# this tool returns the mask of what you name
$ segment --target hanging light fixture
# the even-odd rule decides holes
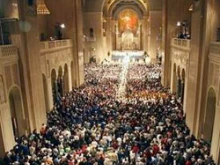
[[[44,1],[45,0],[38,0],[37,7],[37,14],[40,15],[45,15],[50,14],[50,12],[47,7]]]
[[[194,7],[194,6],[195,5],[191,4],[188,9],[190,12],[193,11]]]

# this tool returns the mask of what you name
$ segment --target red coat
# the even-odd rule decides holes
[[[132,149],[132,150],[134,153],[138,153],[139,151],[139,147],[138,146],[134,146]]]
[[[153,155],[157,155],[155,154],[159,153],[160,149],[158,145],[154,144],[153,147]]]

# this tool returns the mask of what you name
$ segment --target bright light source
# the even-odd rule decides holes
[[[125,56],[123,60],[124,63],[127,64],[128,64],[130,59],[129,56]]]
[[[63,30],[65,28],[65,24],[60,24],[60,26]]]
[[[17,7],[18,6],[17,3],[12,3],[13,8],[14,7]]]
[[[181,22],[179,20],[177,23],[177,26],[181,26]]]
[[[193,11],[194,7],[192,3],[189,7],[188,11],[189,9],[189,11]]]

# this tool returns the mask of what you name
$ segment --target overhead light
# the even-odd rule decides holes
[[[181,26],[181,22],[179,20],[177,23],[177,26]]]
[[[13,8],[14,7],[17,7],[18,6],[17,3],[12,3]]]
[[[193,11],[194,7],[194,6],[195,5],[191,4],[188,9],[189,11]]]
[[[50,12],[47,7],[44,1],[45,0],[38,0],[37,7],[37,14],[40,15],[46,15],[50,14]]]
[[[65,28],[65,24],[61,23],[63,24],[60,24],[60,28],[64,29]]]

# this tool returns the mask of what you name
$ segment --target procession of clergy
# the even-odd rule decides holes
[[[21,137],[16,140],[17,144],[11,151],[6,153],[3,162],[7,165],[84,165],[186,165],[210,165],[214,164],[210,154],[210,147],[208,143],[201,139],[196,139],[190,132],[185,122],[185,115],[182,109],[181,99],[177,98],[175,94],[170,93],[168,88],[163,88],[160,82],[161,74],[161,66],[158,64],[143,64],[137,63],[129,64],[125,67],[125,63],[117,64],[108,63],[100,65],[92,63],[85,66],[85,83],[78,88],[74,89],[63,96],[57,97],[54,104],[54,108],[47,116],[47,123],[42,124],[41,130],[35,130],[30,135]]]

